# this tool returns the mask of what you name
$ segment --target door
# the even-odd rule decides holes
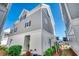
[[[25,37],[24,44],[24,50],[29,50],[30,44],[30,35],[26,35]]]

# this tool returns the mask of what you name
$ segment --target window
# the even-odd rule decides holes
[[[45,10],[46,16],[50,17],[47,9],[45,7]]]
[[[26,19],[26,14],[22,15],[24,16],[21,16],[20,20]]]
[[[13,39],[10,39],[9,45],[12,43]]]
[[[17,32],[17,28],[14,28],[14,32]]]
[[[4,36],[5,37],[9,36],[9,34],[7,33],[5,33]]]
[[[10,32],[12,35],[13,31],[12,28]]]
[[[28,23],[25,23],[25,27],[28,27]]]
[[[49,43],[48,41],[50,48],[51,46],[51,39],[49,39]]]
[[[26,13],[23,17],[24,20],[26,17]]]
[[[0,3],[0,5],[4,6],[2,7],[7,7],[8,3]]]
[[[31,21],[29,21],[29,26],[31,26]]]
[[[30,21],[26,23],[25,22],[25,27],[31,26],[31,21]]]

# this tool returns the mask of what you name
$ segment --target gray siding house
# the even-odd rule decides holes
[[[11,30],[8,42],[8,46],[9,46],[13,45],[18,44],[22,45],[23,49],[21,50],[26,51],[32,49],[32,50],[36,49],[38,51],[39,55],[42,55],[45,50],[50,47],[54,44],[55,38],[54,33],[55,35],[55,30],[54,26],[55,26],[54,20],[52,15],[51,10],[49,6],[50,5],[43,4],[39,4],[38,6],[33,9],[34,10],[29,11],[25,9],[23,9],[23,10],[20,16],[19,15],[19,20],[16,21],[14,25],[11,29]]]
[[[6,19],[7,14],[9,10],[10,4],[6,3],[0,3],[0,43],[1,41],[1,34],[4,23]]]
[[[62,17],[64,22],[66,26],[66,35],[69,41],[69,45],[70,44],[72,49],[77,53],[78,56],[79,54],[79,3],[66,3],[68,4],[64,3],[61,3],[60,6]]]

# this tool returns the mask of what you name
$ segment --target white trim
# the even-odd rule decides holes
[[[65,21],[64,16],[62,11],[62,7],[60,2],[59,4],[61,15],[63,22],[65,22],[64,19]]]
[[[29,11],[27,9],[23,9],[19,17],[20,20],[20,18],[23,14],[24,11],[28,12],[27,13],[27,15]]]

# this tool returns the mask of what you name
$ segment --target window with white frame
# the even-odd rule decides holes
[[[31,21],[29,21],[25,23],[25,27],[27,27],[31,26]]]

